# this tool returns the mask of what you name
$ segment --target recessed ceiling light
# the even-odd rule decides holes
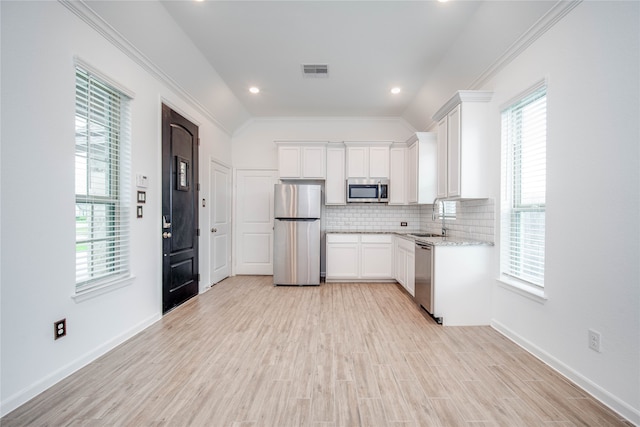
[[[257,87],[254,86],[249,88],[249,92],[253,94],[258,94],[260,91],[261,90]]]
[[[391,93],[394,94],[399,94],[401,92],[401,88],[399,87],[395,87],[391,89]]]

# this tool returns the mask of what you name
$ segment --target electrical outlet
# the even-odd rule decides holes
[[[401,222],[401,227],[405,227],[409,224],[407,222]]]
[[[66,319],[64,319],[54,322],[54,340],[56,340],[65,336],[67,331],[66,324]]]
[[[589,331],[588,329],[588,347],[597,352],[601,352],[601,336],[599,332],[590,329]]]

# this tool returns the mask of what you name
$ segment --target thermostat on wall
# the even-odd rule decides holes
[[[141,174],[137,174],[136,177],[136,183],[137,187],[146,188],[148,187],[148,177],[145,175]]]

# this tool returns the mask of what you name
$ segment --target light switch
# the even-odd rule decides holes
[[[148,178],[146,175],[142,174],[137,174],[136,177],[136,183],[137,187],[143,188],[147,188],[148,186]]]

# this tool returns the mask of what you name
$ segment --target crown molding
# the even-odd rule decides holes
[[[456,106],[462,102],[486,102],[490,101],[493,95],[492,91],[461,90],[459,90],[433,115],[433,120],[438,121]]]
[[[550,9],[523,34],[495,61],[472,82],[469,86],[470,89],[480,89],[502,69],[517,57],[539,38],[543,35],[572,10],[582,2],[582,0],[558,0]]]
[[[209,110],[183,88],[172,78],[163,71],[112,26],[101,17],[83,0],[59,0],[57,1],[81,19],[113,45],[121,51],[155,78],[165,85],[205,117],[211,121],[228,135],[233,135]]]

